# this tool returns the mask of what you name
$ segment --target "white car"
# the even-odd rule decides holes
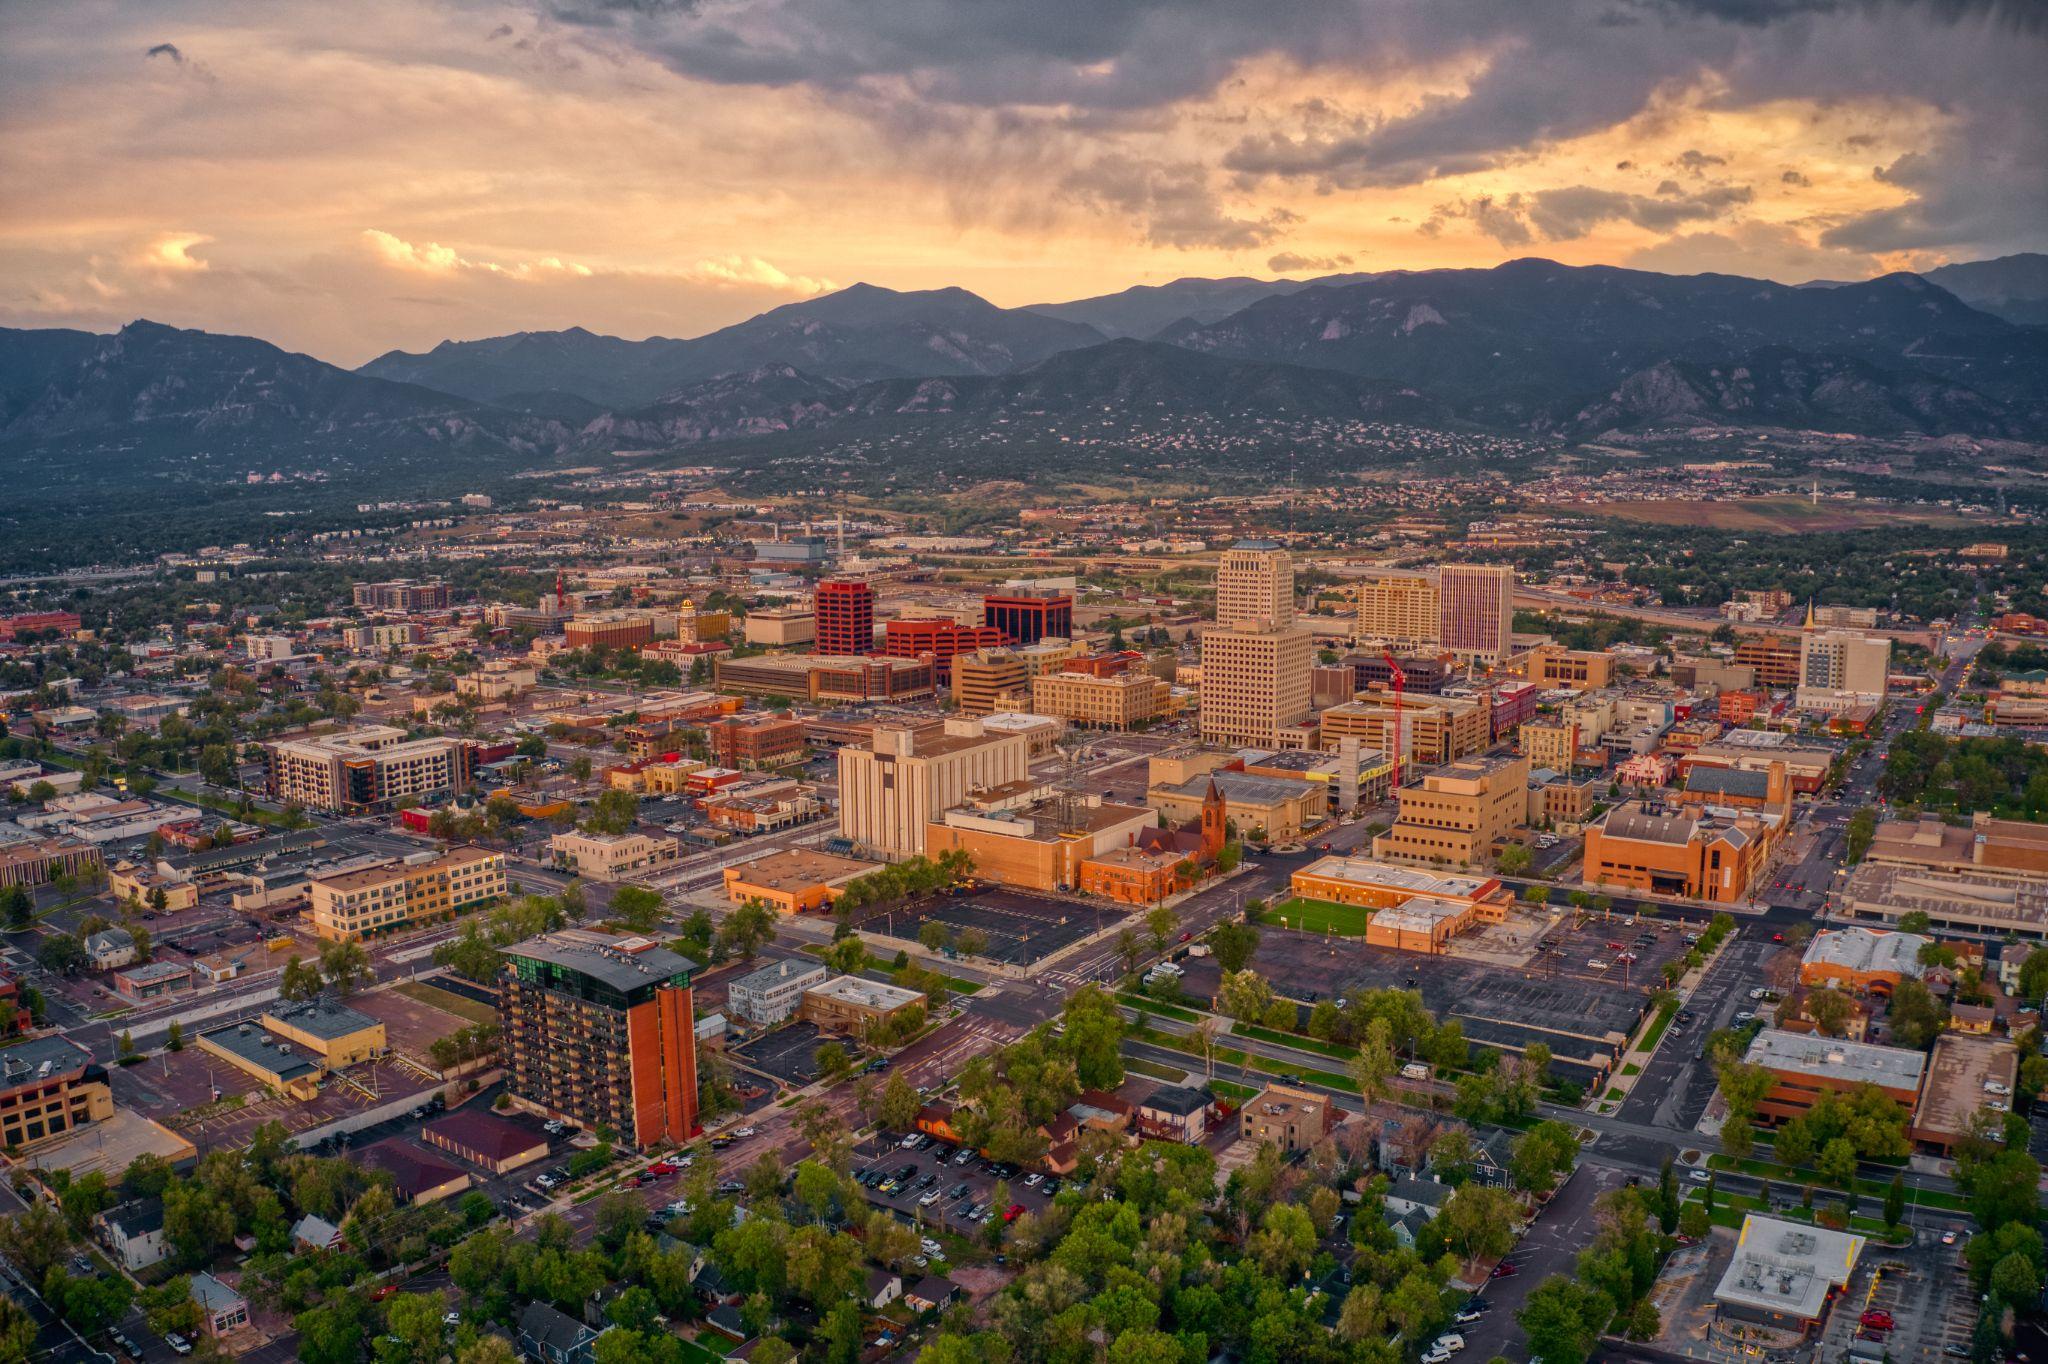
[[[929,1206],[937,1202],[942,1197],[940,1190],[934,1189],[919,1198],[919,1206]]]
[[[1439,1345],[1433,1347],[1421,1356],[1421,1364],[1447,1364],[1452,1357],[1452,1352]]]
[[[929,1257],[940,1257],[943,1253],[943,1247],[933,1239],[926,1238],[921,1241],[920,1249],[922,1253]]]
[[[1460,1333],[1448,1333],[1438,1338],[1433,1347],[1438,1348],[1454,1353],[1461,1351],[1466,1347],[1466,1342]]]
[[[899,1143],[899,1149],[910,1149],[914,1148],[920,1135],[916,1133],[912,1133],[905,1136]]]
[[[1036,1171],[1025,1177],[1024,1186],[1034,1188],[1043,1182],[1044,1176]]]
[[[1689,1171],[1688,1178],[1694,1182],[1703,1184],[1709,1182],[1711,1176],[1708,1171],[1698,1168],[1694,1168]]]
[[[757,1129],[751,1126],[743,1126],[736,1129],[733,1134],[737,1138],[743,1139],[754,1137],[757,1133]]]
[[[2001,1096],[2009,1095],[2011,1091],[2009,1087],[2002,1083],[1994,1080],[1985,1080],[1982,1086],[1985,1093]]]

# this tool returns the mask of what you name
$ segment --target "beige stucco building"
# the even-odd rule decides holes
[[[934,736],[900,728],[877,728],[868,746],[848,746],[838,751],[841,835],[875,852],[888,856],[912,856],[925,852],[927,825],[944,811],[965,802],[970,794],[1029,779],[1028,741],[1021,734],[989,732],[978,719],[948,719],[943,732]]]

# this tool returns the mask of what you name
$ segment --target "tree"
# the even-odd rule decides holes
[[[1554,1120],[1546,1120],[1522,1135],[1515,1143],[1510,1160],[1510,1172],[1518,1186],[1533,1194],[1544,1194],[1554,1188],[1559,1175],[1571,1169],[1578,1155],[1580,1142],[1576,1130],[1567,1124]]]
[[[1171,941],[1178,922],[1177,917],[1172,909],[1162,905],[1156,907],[1146,915],[1145,922],[1156,951],[1164,951]]]
[[[0,1218],[0,1252],[18,1268],[29,1283],[40,1283],[54,1265],[67,1256],[71,1238],[70,1227],[56,1208],[39,1201],[30,1204],[24,1211],[11,1217]]]
[[[1504,1190],[1475,1183],[1466,1183],[1455,1190],[1445,1204],[1436,1224],[1443,1233],[1449,1249],[1467,1259],[1492,1259],[1504,1254],[1514,1246],[1517,1208],[1514,1198]]]
[[[662,921],[665,907],[662,897],[657,891],[641,886],[628,885],[617,888],[612,894],[609,907],[610,917],[618,924],[631,932],[643,934],[653,932]]]
[[[1888,1013],[1893,1042],[1898,1046],[1909,1049],[1922,1049],[1929,1045],[1945,1025],[1947,1014],[1946,1007],[1938,1003],[1932,993],[1922,981],[1908,978],[1901,981],[1894,990]]]
[[[1906,1193],[1903,1171],[1895,1174],[1887,1189],[1884,1202],[1884,1219],[1887,1226],[1898,1226],[1903,1224],[1906,1204]]]
[[[1521,875],[1528,871],[1533,861],[1533,855],[1527,845],[1520,843],[1509,843],[1496,857],[1496,869],[1504,875]]]
[[[11,1297],[0,1294],[0,1364],[19,1364],[32,1358],[39,1332],[35,1320]]]
[[[821,1077],[829,1083],[838,1080],[850,1069],[852,1061],[844,1045],[837,1042],[826,1042],[818,1047],[814,1054],[814,1063]]]
[[[1836,990],[1825,987],[1818,987],[1808,992],[1804,1010],[1822,1033],[1830,1037],[1842,1037],[1854,1012],[1854,1005],[1847,996]]]
[[[352,940],[330,940],[322,943],[319,951],[320,975],[339,997],[345,997],[371,978],[372,970],[367,953],[359,942]]]
[[[182,1024],[174,1019],[167,1026],[165,1046],[166,1050],[174,1053],[182,1051],[184,1043]]]
[[[299,1333],[298,1357],[305,1364],[355,1364],[361,1357],[362,1344],[366,1335],[366,1308],[362,1298],[352,1293],[338,1293],[329,1296],[321,1305],[300,1313],[293,1319],[293,1327]]]
[[[1397,1066],[1397,1060],[1392,1046],[1390,1026],[1385,1019],[1375,1018],[1368,1023],[1359,1054],[1350,1063],[1349,1070],[1367,1104],[1375,1103],[1385,1098],[1389,1092],[1391,1078]]]
[[[928,952],[941,953],[951,948],[953,944],[953,930],[951,926],[937,919],[927,919],[920,927],[917,940]]]
[[[1226,974],[1222,977],[1215,999],[1217,1009],[1234,1019],[1255,1024],[1263,1022],[1270,1013],[1276,998],[1270,983],[1256,972],[1245,970]]]
[[[854,974],[863,968],[868,960],[865,944],[857,937],[850,936],[834,942],[824,951],[823,960],[829,969],[839,974]]]
[[[955,950],[961,957],[973,957],[980,956],[988,950],[989,942],[987,934],[978,928],[968,927],[961,929],[955,937]]]
[[[775,911],[759,899],[750,899],[728,914],[718,933],[718,942],[745,961],[752,961],[764,945],[773,940],[776,930]]]
[[[914,1129],[917,1115],[923,1105],[915,1090],[901,1074],[892,1072],[884,1084],[880,1095],[877,1121],[885,1130],[907,1132]]]
[[[88,958],[79,939],[69,934],[54,934],[45,938],[37,950],[37,959],[42,966],[53,973],[67,976],[74,975],[87,964]]]
[[[444,1336],[443,1317],[449,1308],[444,1293],[437,1290],[423,1293],[401,1293],[386,1303],[386,1329],[406,1344],[414,1360],[436,1360],[441,1354]]]
[[[1613,1305],[1601,1291],[1561,1275],[1554,1275],[1532,1291],[1517,1315],[1532,1354],[1538,1355],[1548,1364],[1584,1364],[1614,1311]]]
[[[1660,1227],[1668,1235],[1676,1230],[1680,1208],[1680,1196],[1676,1181],[1673,1156],[1667,1154],[1663,1159],[1660,1170],[1656,1209]]]
[[[1837,1137],[1828,1141],[1820,1150],[1816,1160],[1816,1168],[1823,1180],[1839,1187],[1850,1187],[1855,1176],[1858,1160],[1855,1144],[1845,1137]]]
[[[1254,954],[1259,942],[1259,931],[1250,924],[1227,920],[1211,931],[1208,941],[1219,967],[1224,973],[1234,973],[1244,970]]]

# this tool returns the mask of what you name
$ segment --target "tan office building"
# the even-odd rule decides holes
[[[768,607],[747,612],[743,625],[744,640],[747,644],[768,647],[787,647],[811,643],[815,637],[815,614],[809,607]]]
[[[1290,554],[1273,541],[1248,539],[1239,542],[1222,555],[1216,579],[1216,626],[1227,630],[1243,627],[1276,628],[1293,624],[1296,616],[1294,570]]]
[[[366,726],[329,736],[264,744],[268,774],[268,793],[277,800],[328,813],[357,815],[394,809],[404,797],[463,791],[471,778],[470,750],[461,740],[450,738],[408,739],[404,730],[389,726]]]
[[[1129,670],[1105,676],[1074,672],[1051,673],[1033,679],[1031,686],[1031,709],[1036,714],[1060,718],[1075,726],[1124,731],[1139,723],[1159,717],[1167,707],[1172,692],[1169,684],[1145,671]]]
[[[1357,608],[1356,638],[1360,643],[1381,645],[1396,653],[1433,649],[1437,644],[1440,625],[1440,595],[1437,579],[1426,573],[1397,570],[1378,570],[1356,584]]]
[[[1451,761],[1488,748],[1491,742],[1491,704],[1482,697],[1405,696],[1397,709],[1392,693],[1376,693],[1323,711],[1320,715],[1323,747],[1334,748],[1343,737],[1357,737],[1362,745],[1388,753],[1405,752],[1404,761],[1431,765]]]
[[[1610,686],[1614,676],[1615,660],[1612,654],[1600,651],[1570,650],[1554,645],[1542,645],[1528,653],[1524,673],[1529,681],[1544,687],[1600,688]]]
[[[550,844],[550,853],[555,865],[587,880],[614,882],[638,872],[657,868],[674,862],[680,857],[680,843],[675,837],[658,837],[636,832],[615,835],[568,831],[554,836]]]
[[[317,935],[327,940],[353,940],[394,930],[404,924],[448,916],[505,895],[507,886],[503,854],[467,846],[418,863],[404,863],[308,880],[309,918]]]
[[[1373,857],[1381,860],[1425,864],[1481,865],[1491,860],[1493,845],[1524,825],[1527,812],[1528,759],[1518,756],[1459,761],[1444,771],[1428,774],[1420,785],[1401,788],[1397,793],[1399,813],[1393,828],[1373,840]]]
[[[1030,696],[1031,674],[1024,659],[1011,649],[989,649],[961,655],[952,660],[951,691],[957,709],[968,716],[993,714],[1003,700]]]
[[[1310,631],[1294,626],[1276,628],[1210,629],[1201,636],[1201,678],[1199,698],[1199,731],[1202,742],[1230,746],[1278,747],[1282,729],[1298,724],[1313,713],[1310,687],[1315,645]]]
[[[911,856],[925,852],[927,826],[946,810],[964,803],[970,794],[1029,779],[1028,741],[1020,734],[987,732],[977,718],[947,720],[943,733],[931,736],[905,728],[877,728],[867,746],[845,746],[838,754],[842,836],[886,856]]]

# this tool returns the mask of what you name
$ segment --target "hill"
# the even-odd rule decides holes
[[[1989,260],[1949,265],[1923,272],[1923,278],[1951,292],[1974,307],[2016,323],[2041,325],[2048,324],[2048,253],[2021,253]]]

